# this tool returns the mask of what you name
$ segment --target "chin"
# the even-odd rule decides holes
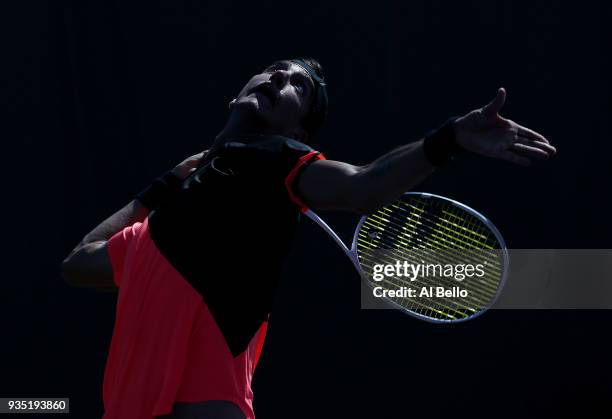
[[[248,120],[248,124],[263,132],[267,132],[272,131],[275,126],[278,126],[273,120],[267,109],[260,107],[258,101],[246,101],[237,103],[232,107],[232,111],[239,113]]]
[[[241,99],[234,104],[233,107],[234,110],[238,110],[242,112],[259,112],[260,108],[258,101],[253,98],[247,97]]]

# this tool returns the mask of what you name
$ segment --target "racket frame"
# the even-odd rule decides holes
[[[427,199],[432,198],[439,199],[450,203],[462,209],[482,221],[492,232],[500,245],[500,249],[495,249],[500,251],[503,259],[503,267],[502,276],[496,293],[491,300],[489,304],[474,315],[459,319],[435,319],[409,310],[389,298],[384,298],[386,302],[398,308],[404,313],[424,321],[437,324],[444,323],[458,323],[471,320],[481,315],[493,306],[501,294],[507,280],[510,264],[510,260],[506,244],[500,232],[489,219],[479,212],[455,200],[449,198],[434,194],[422,192],[406,192],[401,196],[416,196]],[[362,216],[357,225],[355,230],[350,249],[345,244],[326,222],[319,217],[314,211],[309,209],[303,213],[322,228],[341,248],[356,268],[361,278],[365,276],[357,254],[357,242],[359,233],[363,224],[369,215]],[[365,282],[372,288],[374,287],[369,280]]]

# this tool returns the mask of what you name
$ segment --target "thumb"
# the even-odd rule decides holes
[[[488,115],[493,116],[497,115],[503,106],[505,102],[506,96],[506,92],[504,88],[499,88],[496,97],[488,104],[482,108],[483,112]]]

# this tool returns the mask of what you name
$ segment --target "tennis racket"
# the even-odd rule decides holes
[[[373,296],[406,313],[422,320],[439,323],[458,322],[469,320],[479,316],[492,306],[500,294],[505,283],[509,266],[509,256],[504,240],[494,225],[481,214],[465,205],[444,197],[426,193],[410,192],[404,194],[396,201],[360,219],[354,234],[351,248],[347,247],[335,232],[313,211],[309,210],[304,213],[328,233],[331,238],[341,247],[370,288]]]

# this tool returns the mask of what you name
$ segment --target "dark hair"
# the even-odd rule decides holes
[[[310,57],[311,58],[297,58],[303,61],[315,70],[316,74],[322,79],[324,79],[324,74],[323,69],[319,61],[314,58]]]
[[[327,117],[327,96],[325,92],[325,99],[321,101],[321,94],[320,89],[325,89],[325,87],[317,86],[317,82],[313,80],[315,83],[315,96],[313,96],[311,108],[306,116],[301,121],[302,125],[308,133],[310,141]],[[305,58],[296,58],[296,60],[300,60],[312,68],[319,79],[324,80],[324,72],[322,66],[319,61],[311,57]]]

